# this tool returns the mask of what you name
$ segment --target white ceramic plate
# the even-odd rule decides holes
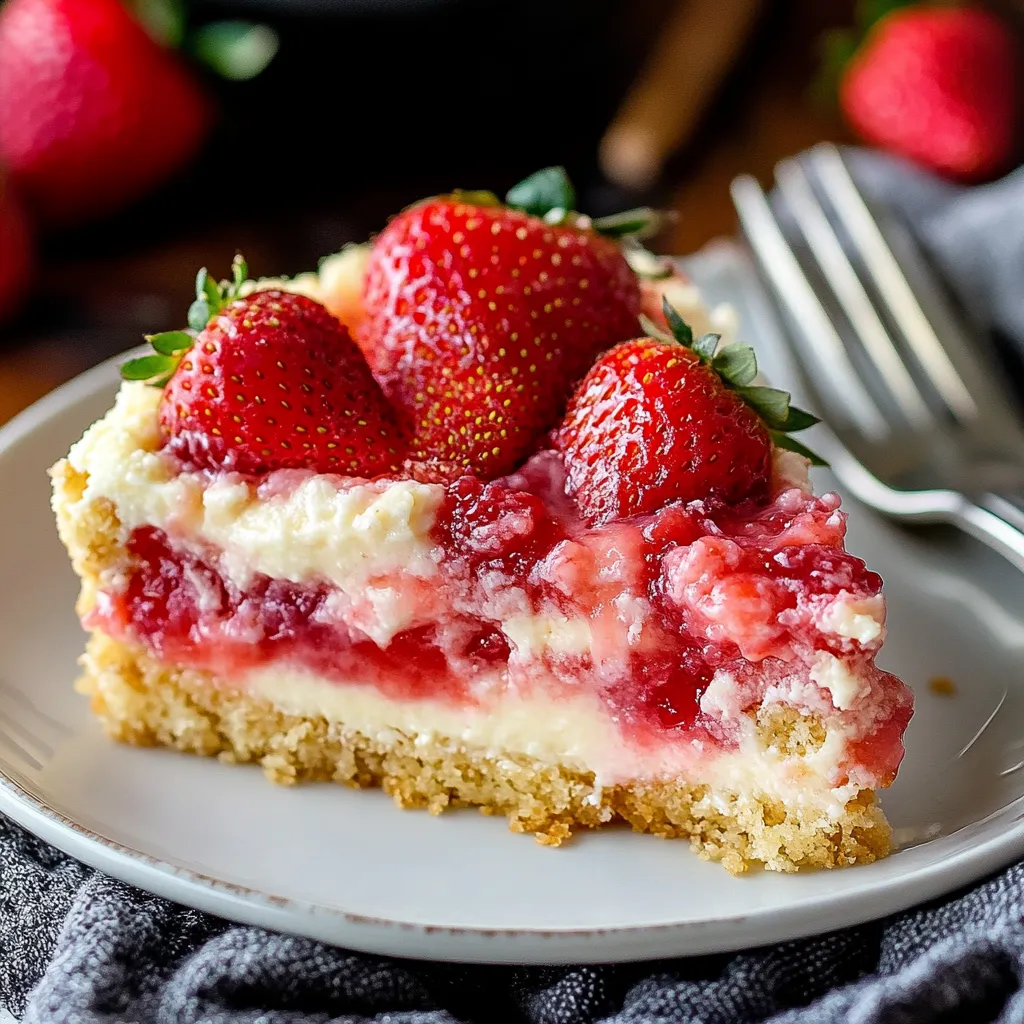
[[[925,541],[855,509],[849,545],[887,576],[891,634],[882,661],[914,686],[918,704],[902,772],[882,801],[905,846],[880,864],[793,877],[759,873],[738,879],[690,854],[686,845],[615,830],[587,835],[556,851],[507,832],[503,821],[464,811],[438,817],[397,810],[384,795],[319,784],[286,790],[267,784],[259,771],[171,753],[120,747],[106,740],[71,687],[83,638],[72,610],[77,585],[53,530],[45,470],[109,403],[117,382],[116,364],[104,364],[41,401],[0,432],[0,536],[0,811],[85,862],[161,895],[232,918],[380,953],[469,961],[554,962],[618,960],[707,953],[822,932],[877,917],[956,888],[1024,854],[1024,772],[1014,768],[1024,757],[1023,580],[972,543],[948,534]],[[760,344],[769,375],[781,380],[780,357],[741,258],[729,247],[717,247],[693,264],[711,296],[736,301],[748,322],[745,335]],[[926,684],[935,675],[954,680],[956,696],[939,697]]]

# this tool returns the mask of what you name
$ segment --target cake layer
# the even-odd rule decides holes
[[[406,480],[360,484],[340,489],[333,478],[300,471],[279,471],[257,484],[235,475],[186,472],[160,453],[157,409],[162,392],[138,383],[124,383],[112,410],[92,427],[68,454],[71,467],[89,475],[85,500],[105,499],[115,507],[123,532],[147,525],[186,538],[195,549],[221,551],[223,572],[242,587],[256,574],[293,580],[323,579],[368,608],[364,623],[367,633],[383,644],[410,623],[413,611],[400,605],[386,586],[374,584],[397,572],[426,580],[436,577],[435,542],[431,534],[444,493],[443,487]]]
[[[440,812],[450,807],[475,806],[488,813],[506,815],[514,832],[533,832],[543,844],[558,845],[576,829],[599,827],[621,819],[637,830],[667,837],[688,837],[694,850],[737,874],[758,863],[782,872],[809,867],[829,868],[871,861],[888,853],[891,832],[871,792],[861,792],[827,815],[813,801],[781,800],[748,780],[743,789],[676,778],[601,786],[593,772],[523,753],[499,752],[442,732],[381,729],[379,722],[362,727],[333,717],[328,701],[314,711],[316,684],[281,686],[258,681],[249,689],[233,688],[204,673],[163,665],[140,647],[125,646],[97,632],[89,642],[80,688],[92,698],[92,707],[114,739],[139,745],[160,745],[232,761],[260,763],[272,781],[325,780],[357,786],[380,785],[400,806]],[[762,747],[797,756],[819,749],[823,738],[818,724],[792,713],[758,725]]]
[[[805,799],[834,815],[859,790],[889,785],[903,753],[900,738],[910,711],[909,694],[900,682],[872,665],[883,634],[884,608],[876,577],[841,550],[844,521],[836,499],[808,496],[783,459],[775,502],[749,519],[720,523],[698,510],[671,508],[647,522],[584,530],[526,470],[493,498],[474,495],[469,506],[439,485],[406,480],[360,481],[290,472],[255,481],[231,474],[185,472],[157,449],[155,390],[126,384],[110,414],[89,430],[55,471],[55,505],[62,537],[84,582],[80,611],[88,627],[145,648],[169,665],[205,671],[245,691],[258,679],[299,715],[320,713],[328,699],[335,717],[372,730],[381,716],[364,720],[342,704],[370,695],[413,702],[414,720],[390,722],[388,727],[442,734],[488,749],[506,749],[593,772],[607,785],[684,773],[689,780],[744,786],[766,771],[766,790],[780,799]],[[781,767],[751,731],[751,721],[790,710],[820,723],[826,738],[809,762]],[[305,677],[328,678],[333,689],[309,706],[289,705]],[[523,742],[513,745],[501,708],[543,710],[519,719]],[[505,736],[503,743],[489,742],[474,720]],[[718,776],[702,774],[715,758],[723,762]]]

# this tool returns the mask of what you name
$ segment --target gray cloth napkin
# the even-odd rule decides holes
[[[975,320],[1011,343],[1024,355],[1024,167],[991,184],[967,189],[947,183],[898,160],[871,151],[853,150],[847,153],[853,174],[868,195],[898,212],[906,221],[933,262]]]
[[[1024,864],[1019,864],[968,891],[877,923],[811,939],[740,953],[639,964],[558,968],[468,967],[358,955],[309,940],[233,925],[139,891],[81,865],[0,818],[0,1002],[31,1024],[449,1024],[830,1024],[916,1024],[926,1022],[1024,1022]],[[857,152],[854,170],[869,191],[904,214],[967,307],[1024,352],[1024,169],[993,185],[966,191],[945,185],[885,157]]]

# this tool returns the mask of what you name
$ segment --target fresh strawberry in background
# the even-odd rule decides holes
[[[988,179],[1010,168],[1016,151],[1022,83],[1018,42],[1010,28],[996,15],[979,7],[877,2],[862,5],[861,42],[853,32],[833,35],[830,46],[833,64],[846,57],[839,79],[839,103],[849,124],[865,141],[910,159],[945,176],[967,182]]]
[[[214,118],[211,103],[191,69],[169,48],[158,43],[120,0],[8,0],[0,10],[0,159],[25,197],[46,224],[57,228],[76,225],[122,208],[168,179],[196,154]],[[230,77],[235,77],[231,58],[245,39],[259,43],[235,23],[235,31],[221,23],[192,34],[187,41],[194,53]],[[143,10],[171,41],[180,41],[184,30],[169,7],[149,2]]]
[[[209,103],[187,71],[148,36],[119,0],[9,0],[0,13],[0,155],[15,180],[47,223],[68,225],[112,210],[138,197],[169,176],[193,156],[204,136],[210,120]]]
[[[639,286],[614,237],[647,226],[649,210],[593,222],[573,212],[575,196],[562,168],[547,168],[510,190],[503,205],[490,193],[461,193],[422,202],[399,214],[379,236],[370,254],[364,296],[364,316],[356,336],[390,399],[404,413],[416,457],[455,475],[469,470],[485,479],[511,472],[537,445],[541,437],[559,418],[573,386],[602,350],[638,333]]]
[[[765,497],[770,481],[772,444],[820,460],[787,433],[815,424],[815,417],[791,406],[786,391],[751,385],[758,371],[753,349],[734,343],[717,350],[719,337],[710,333],[694,341],[692,332],[666,300],[663,314],[675,337],[662,336],[653,323],[646,325],[653,335],[622,343],[598,360],[575,393],[555,437],[565,462],[568,493],[573,496],[584,518],[592,524],[655,511],[672,501],[687,501],[710,496],[732,503]]]
[[[244,261],[236,259],[233,282],[215,283],[202,270],[197,278],[197,298],[189,312],[190,331],[173,331],[149,337],[156,353],[131,360],[121,370],[126,379],[145,380],[164,389],[160,407],[160,424],[167,448],[191,466],[256,474],[290,468],[368,477],[397,471],[406,455],[396,421],[361,352],[342,325],[318,303],[306,296],[278,290],[258,290],[239,298],[247,277]]]
[[[31,228],[28,220],[14,191],[0,177],[0,322],[14,312],[26,296],[30,286],[34,268],[34,253]]]

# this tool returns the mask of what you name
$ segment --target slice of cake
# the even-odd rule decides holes
[[[656,264],[637,276],[614,236],[630,218],[594,223],[576,213],[564,177],[544,171],[506,198],[465,192],[408,208],[367,248],[353,249],[293,282],[249,282],[240,263],[230,283],[199,277],[188,329],[151,337],[155,353],[129,363],[115,405],[52,470],[57,526],[83,584],[77,609],[90,636],[80,685],[113,738],[260,764],[273,781],[326,780],[384,788],[402,807],[476,806],[555,846],[577,829],[624,820],[641,832],[689,837],[695,850],[737,872],[757,862],[777,871],[868,862],[889,852],[890,832],[874,795],[895,778],[912,701],[906,686],[874,665],[885,631],[880,578],[844,550],[845,518],[836,495],[814,496],[807,482],[808,453],[788,433],[814,422],[781,392],[757,386],[751,350],[690,332],[666,295],[706,322],[692,285]]]

